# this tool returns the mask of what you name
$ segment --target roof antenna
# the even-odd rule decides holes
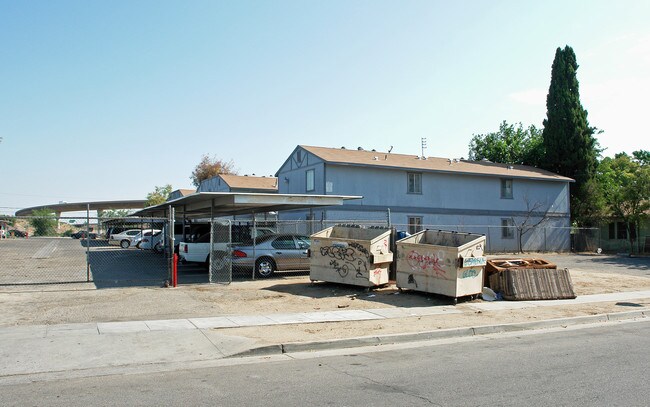
[[[393,148],[393,146],[391,145],[388,151],[389,155],[390,154]]]
[[[422,139],[421,137],[421,149],[422,155],[421,155],[423,159],[425,158],[424,151],[427,147],[427,138],[423,137]]]

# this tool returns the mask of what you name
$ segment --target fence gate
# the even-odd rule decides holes
[[[230,250],[231,244],[231,221],[227,220],[219,220],[215,219],[212,223],[211,230],[211,234],[209,272],[209,283],[231,284],[232,280],[232,267]]]

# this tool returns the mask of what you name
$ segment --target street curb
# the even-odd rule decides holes
[[[267,345],[247,350],[242,352],[227,356],[227,358],[234,358],[275,355],[291,353],[351,348],[367,346],[373,346],[444,339],[476,336],[501,333],[523,331],[597,323],[603,323],[638,319],[650,317],[650,310],[626,311],[625,312],[573,317],[527,322],[469,327],[455,328],[424,332],[362,337],[310,342]]]

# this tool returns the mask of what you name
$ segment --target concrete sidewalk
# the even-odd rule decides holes
[[[463,307],[441,306],[289,313],[274,313],[263,315],[244,315],[162,320],[39,325],[0,328],[0,384],[44,374],[54,377],[59,374],[129,366],[163,364],[178,364],[219,359],[235,355],[258,355],[327,348],[348,347],[422,340],[436,338],[453,337],[583,323],[632,318],[644,318],[650,314],[648,308],[640,308],[632,312],[597,315],[485,326],[464,326],[460,324],[455,328],[379,336],[345,338],[344,332],[335,340],[310,341],[300,338],[284,343],[263,343],[247,336],[230,334],[232,328],[261,327],[323,323],[332,323],[334,328],[341,322],[382,321],[405,318],[471,314],[487,311],[499,313],[526,308],[560,306],[564,309],[589,304],[619,302],[650,298],[650,290],[581,296],[573,300],[515,302],[474,302]]]

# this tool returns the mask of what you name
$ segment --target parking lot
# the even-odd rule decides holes
[[[0,242],[0,262],[2,269],[0,276],[0,284],[5,285],[61,284],[65,283],[92,282],[99,288],[113,286],[158,285],[168,277],[168,267],[165,257],[153,252],[109,246],[106,240],[91,240],[88,248],[86,240],[66,238],[32,238],[28,239],[8,239]]]

